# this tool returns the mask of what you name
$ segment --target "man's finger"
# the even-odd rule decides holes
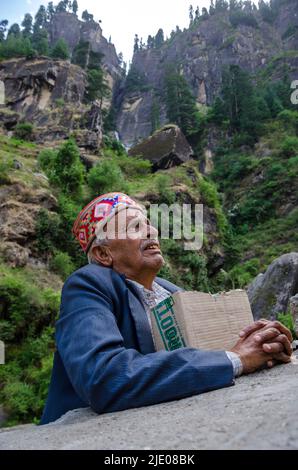
[[[271,360],[267,362],[267,366],[268,368],[272,368],[276,365],[276,361],[275,360]]]
[[[294,342],[293,341],[293,339],[291,331],[281,323],[277,321],[274,321],[272,324],[272,326],[280,331],[281,333],[286,335],[290,343]]]
[[[263,344],[263,351],[269,354],[275,354],[280,353],[284,351],[284,347],[282,343],[279,342],[275,343],[267,343]]]
[[[284,353],[280,353],[278,354],[274,354],[273,358],[278,361],[280,362],[287,363],[291,362],[291,357]]]
[[[274,339],[280,335],[280,331],[278,329],[274,328],[270,328],[266,329],[264,328],[263,330],[257,333],[254,337],[255,342],[258,344],[267,342],[273,339]]]
[[[288,339],[291,343],[293,342],[293,338],[291,333],[289,329],[284,326],[284,325],[277,321],[269,321],[265,319],[262,319],[258,321],[242,330],[239,335],[242,339],[244,339],[253,333],[263,328],[274,328],[278,329],[281,333],[286,335]]]
[[[282,343],[284,347],[286,353],[290,356],[292,355],[293,351],[292,345],[288,339],[288,338],[286,335],[282,334],[275,338],[274,339],[275,344],[277,342],[278,342]]]
[[[253,324],[243,329],[239,334],[239,336],[243,339],[244,339],[249,336],[253,333],[263,328],[269,323],[269,321],[264,319],[265,320],[261,319],[263,320],[259,320]]]

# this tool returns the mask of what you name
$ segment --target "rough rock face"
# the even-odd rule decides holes
[[[153,166],[153,170],[166,169],[179,165],[188,161],[193,155],[193,151],[179,127],[174,125],[168,125],[157,131],[150,137],[134,147],[129,151],[129,155],[134,156],[140,156],[150,161]]]
[[[219,12],[189,29],[175,34],[173,38],[157,49],[138,50],[133,56],[132,67],[145,79],[139,91],[124,91],[117,121],[117,127],[121,139],[128,147],[151,134],[152,100],[150,105],[150,95],[156,95],[160,109],[160,125],[167,123],[165,106],[158,97],[163,94],[164,76],[169,65],[178,64],[194,95],[200,105],[210,105],[220,89],[222,72],[223,67],[230,64],[235,64],[251,73],[259,72],[269,66],[274,57],[280,56],[281,66],[284,61],[283,54],[289,66],[289,75],[293,80],[297,78],[298,62],[291,52],[297,51],[298,31],[295,27],[298,21],[298,11],[297,2],[293,0],[286,8],[281,8],[278,16],[272,25],[263,21],[259,13],[255,12],[258,28],[241,25],[233,27],[229,20],[229,12]],[[282,78],[282,66],[274,78]],[[292,25],[292,31],[287,29]],[[135,109],[137,114],[133,116]],[[291,51],[287,56],[287,51]]]
[[[290,299],[289,303],[290,305],[290,311],[292,315],[294,322],[294,328],[296,332],[296,336],[298,337],[298,294],[297,294],[291,298]]]
[[[48,190],[40,188],[34,189],[21,182],[13,182],[12,180],[11,184],[1,186],[0,193],[0,253],[8,265],[15,267],[22,267],[28,264],[30,260],[34,263],[35,252],[34,251],[34,242],[36,238],[36,219],[39,212],[42,208],[52,211],[57,208],[57,202],[53,195],[50,194]],[[35,179],[38,180],[38,175]]]
[[[94,21],[84,22],[79,20],[77,16],[72,13],[64,12],[54,14],[52,21],[47,27],[49,35],[50,44],[54,45],[57,40],[61,38],[65,40],[72,55],[74,49],[81,40],[90,43],[92,51],[103,53],[103,65],[106,72],[106,77],[113,91],[122,74],[118,58],[115,47],[112,43],[109,43],[102,33],[102,29],[99,22]]]
[[[4,81],[5,89],[5,98],[6,104],[14,111],[24,114],[29,118],[35,116],[38,111],[42,111],[55,103],[56,99],[63,100],[67,103],[78,104],[82,103],[85,91],[87,81],[85,72],[80,68],[65,61],[43,58],[29,60],[22,58],[1,62],[0,67],[0,80]]]
[[[290,312],[290,299],[298,293],[298,253],[290,253],[282,256],[271,264],[265,274],[259,274],[255,280],[248,286],[248,295],[251,305],[253,314],[255,319],[266,318],[276,318],[277,314]]]
[[[83,100],[87,83],[86,73],[79,67],[64,61],[41,58],[29,60],[23,58],[0,62],[0,80],[4,82],[5,90],[6,108],[0,108],[0,122],[5,130],[11,130],[20,121],[33,122],[35,129],[35,141],[39,143],[66,139],[72,131],[77,137],[78,145],[89,150],[98,150],[102,141],[102,113],[99,104],[95,102],[91,107],[83,104]]]
[[[237,379],[235,386],[178,401],[137,409],[102,415],[97,415],[88,408],[72,411],[53,424],[42,426],[25,425],[14,428],[0,430],[0,449],[13,450],[43,450],[47,449],[56,450],[123,450],[142,449],[146,450],[165,449],[169,450],[198,449],[204,450],[253,449],[267,450],[298,449],[297,367],[297,363],[276,367],[269,371],[264,371]]]

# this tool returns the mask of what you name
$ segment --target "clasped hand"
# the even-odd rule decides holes
[[[290,331],[283,325],[277,321],[259,320],[252,325],[244,329],[240,334],[240,338],[236,345],[231,350],[239,355],[243,365],[243,374],[249,374],[265,366],[270,368],[279,363],[287,363],[291,361],[291,356],[293,351],[292,346],[293,339]]]

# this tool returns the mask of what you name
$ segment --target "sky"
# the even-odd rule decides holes
[[[123,52],[125,62],[129,62],[132,56],[133,50],[134,37],[136,33],[146,42],[149,34],[154,35],[160,27],[164,29],[165,35],[170,35],[171,30],[176,28],[176,24],[182,29],[188,26],[189,22],[189,15],[188,10],[190,4],[199,5],[200,9],[204,6],[209,6],[209,0],[95,0],[78,0],[79,6],[79,18],[81,15],[82,11],[86,9],[94,15],[95,20],[102,19],[103,34],[108,40],[110,36],[116,47],[117,53]],[[0,0],[0,19],[8,19],[10,24],[16,22],[21,23],[25,13],[30,13],[34,16],[40,4],[47,5],[48,1],[36,0]],[[54,1],[55,5],[59,1]]]

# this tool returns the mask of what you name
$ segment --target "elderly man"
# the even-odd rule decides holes
[[[56,335],[57,349],[47,403],[40,424],[52,422],[70,410],[83,407],[90,407],[97,413],[113,412],[182,398],[232,385],[238,375],[251,373],[265,366],[271,367],[279,362],[290,362],[292,334],[278,322],[259,321],[240,333],[239,341],[231,351],[206,351],[184,348],[173,351],[155,351],[151,330],[149,311],[152,307],[178,290],[178,287],[163,279],[156,277],[164,262],[158,241],[156,229],[151,226],[142,209],[137,203],[124,194],[113,193],[99,197],[88,205],[79,215],[74,226],[74,233],[88,257],[89,264],[76,272],[67,280],[63,289],[60,317],[56,325]]]

